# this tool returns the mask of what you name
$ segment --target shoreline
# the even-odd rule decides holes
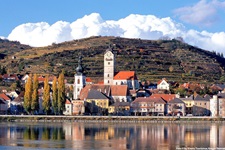
[[[170,123],[179,122],[213,122],[211,123],[218,122],[225,122],[225,118],[217,117],[194,116],[192,117],[180,116],[182,117],[172,116],[68,116],[40,115],[0,115],[0,122],[151,122],[164,123],[172,122]]]

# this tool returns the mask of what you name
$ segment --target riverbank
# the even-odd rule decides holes
[[[200,122],[224,122],[225,118],[223,118],[217,117],[217,118],[201,116],[197,117],[196,116],[192,117],[180,117],[180,118],[176,116],[59,116],[41,115],[0,115],[0,121],[3,122],[78,122],[82,121],[89,122],[191,122],[195,121]]]

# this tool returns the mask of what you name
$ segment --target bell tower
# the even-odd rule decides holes
[[[74,76],[74,83],[73,88],[74,86],[73,91],[73,99],[75,100],[79,98],[80,92],[86,84],[86,78],[84,74],[83,73],[84,69],[83,71],[82,62],[82,57],[80,56],[79,55],[78,66],[76,69],[76,74]]]
[[[109,48],[105,51],[104,58],[104,85],[113,85],[113,81],[115,68],[115,57],[112,49],[109,45]]]

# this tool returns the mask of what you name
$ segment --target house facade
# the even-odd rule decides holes
[[[225,104],[225,93],[219,93],[218,95],[214,95],[213,98],[210,99],[210,106],[211,116],[214,117],[225,117],[225,106],[224,108]]]
[[[113,103],[113,104],[109,106],[108,111],[109,114],[118,115],[129,115],[130,113],[130,103],[128,102],[117,102]]]
[[[163,78],[163,79],[158,82],[157,85],[157,89],[164,90],[169,90],[170,89],[169,86],[168,81],[167,83],[166,79]]]
[[[185,114],[185,104],[181,99],[177,98],[176,98],[172,100],[167,103],[167,114],[169,114],[173,116],[176,115],[184,116]]]
[[[85,101],[85,107],[88,107],[86,108],[88,109],[84,108],[86,109],[85,110],[91,111],[88,113],[92,114],[99,115],[104,115],[108,114],[109,100],[109,99],[106,95],[101,92],[94,90],[90,90],[88,93],[88,95]]]
[[[195,116],[209,116],[210,114],[210,98],[208,96],[202,97],[199,95],[195,95],[193,101],[194,99],[193,112],[192,114]]]
[[[137,97],[133,102],[132,101],[130,106],[131,112],[132,114],[137,115],[165,115],[166,111],[166,102],[161,98],[157,98],[150,96],[152,97]]]
[[[72,115],[73,113],[73,106],[71,101],[67,99],[66,98],[65,107],[65,111],[62,113],[65,115]]]
[[[84,101],[82,100],[72,100],[72,114],[75,115],[81,115],[85,113]]]

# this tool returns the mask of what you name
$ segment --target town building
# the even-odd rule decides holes
[[[219,93],[218,95],[214,95],[213,98],[210,99],[210,106],[211,116],[214,117],[225,117],[225,106],[224,108],[225,104],[225,93]]]
[[[172,116],[177,115],[184,116],[185,114],[185,104],[182,100],[178,98],[174,98],[174,99],[168,102],[167,105],[167,114],[172,115]]]
[[[103,93],[99,91],[95,90],[90,90],[88,93],[88,95],[85,102],[85,107],[88,108],[84,110],[87,110],[85,111],[91,114],[98,115],[106,115],[108,114],[109,100],[111,98],[109,98]]]
[[[164,90],[169,90],[170,88],[169,89],[169,84],[164,77],[162,80],[158,81],[157,85],[157,89]]]
[[[161,97],[157,97],[151,96],[149,97],[137,97],[133,102],[132,101],[130,106],[131,112],[132,114],[137,115],[165,115],[166,113],[166,103]]]
[[[210,98],[212,98],[207,95],[203,97],[201,97],[201,96],[197,94],[196,96],[192,95],[193,97],[194,102],[193,109],[193,113],[191,113],[195,116],[209,116],[210,114]]]

